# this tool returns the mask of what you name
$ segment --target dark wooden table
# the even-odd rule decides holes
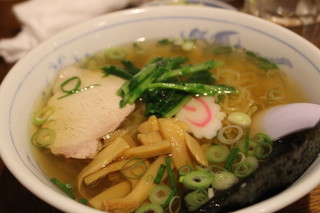
[[[22,213],[27,212],[38,213],[59,213],[60,211],[47,204],[35,196],[19,183],[6,167],[0,158],[0,213]],[[11,9],[12,5],[23,0],[0,0],[0,38],[12,37],[18,33],[20,29],[19,24],[12,14]],[[301,199],[287,207],[277,212],[279,213],[291,212],[300,213],[320,213],[320,184],[318,187]],[[6,63],[0,56],[0,84],[13,65]],[[239,0],[234,6],[240,7]]]

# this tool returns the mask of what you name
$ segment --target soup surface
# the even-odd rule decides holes
[[[215,44],[209,45],[193,40],[161,39],[127,44],[101,51],[72,66],[78,69],[101,74],[101,78],[108,78],[114,74],[104,75],[108,70],[118,68],[122,70],[137,68],[140,72],[156,59],[188,58],[176,66],[172,66],[172,70],[181,70],[180,74],[171,78],[157,77],[164,80],[148,86],[149,91],[143,93],[134,100],[135,108],[117,128],[110,132],[105,132],[99,139],[99,152],[92,157],[99,158],[112,143],[117,142],[119,147],[124,143],[124,151],[112,157],[107,163],[102,160],[97,169],[90,169],[95,160],[85,157],[87,159],[78,159],[52,154],[50,147],[32,147],[34,157],[45,174],[49,177],[72,186],[70,190],[77,200],[85,199],[89,201],[87,204],[99,209],[117,212],[132,212],[140,206],[152,203],[172,212],[178,207],[178,201],[184,199],[189,209],[194,210],[219,191],[227,189],[252,173],[258,165],[265,161],[272,150],[272,143],[266,134],[254,135],[250,133],[252,119],[259,111],[276,105],[306,101],[293,79],[285,75],[277,65],[255,53],[245,50]],[[221,89],[229,92],[216,92],[210,93],[187,90],[188,86],[222,85]],[[81,93],[86,94],[86,90],[71,92],[76,80],[69,79],[64,84],[67,96],[62,99],[75,98]],[[196,204],[183,194],[190,191],[205,195],[204,202]],[[114,197],[107,195],[96,196],[116,185],[124,192]],[[159,184],[152,183],[159,169],[159,165],[165,165],[164,176]],[[132,193],[142,197],[137,206],[121,200],[121,196],[129,200]],[[165,101],[171,90],[175,97],[183,97],[173,107]],[[167,201],[170,194],[176,199],[172,206],[153,200],[152,196]],[[47,101],[52,94],[51,87],[37,108],[36,112],[44,106],[48,105]],[[190,71],[190,66],[200,66],[209,61],[212,67],[202,68],[198,71]],[[149,192],[145,192],[137,187],[146,188],[141,182],[153,184]],[[31,135],[38,129],[45,128],[46,124],[36,125],[32,124]],[[103,168],[105,169],[120,162],[121,166],[99,174]],[[86,87],[87,90],[94,90],[101,86],[97,84]],[[152,109],[157,104],[171,110]],[[158,185],[162,186],[157,193],[151,191]],[[130,81],[136,74],[131,74],[124,77]],[[152,123],[157,123],[158,127],[148,129]],[[157,167],[157,172],[150,171],[152,166]],[[127,150],[145,146],[142,150]],[[174,178],[170,179],[171,170],[174,174]],[[118,91],[124,101],[125,95]],[[218,88],[210,87],[209,92]],[[261,140],[264,145],[257,145]],[[132,104],[127,101],[124,106]],[[58,116],[53,120],[60,120]],[[130,62],[125,65],[123,61]],[[121,104],[117,101],[119,109]],[[181,158],[186,160],[181,163]]]

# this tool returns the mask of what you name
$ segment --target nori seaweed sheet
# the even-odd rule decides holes
[[[218,194],[197,210],[194,212],[206,212],[215,213],[235,211],[266,199],[279,193],[287,188],[304,173],[316,158],[320,152],[320,122],[314,128],[297,132],[284,137],[274,142],[272,155],[267,159],[265,163],[258,168],[252,175],[246,178],[231,188]],[[184,202],[182,212],[188,212],[188,211]]]

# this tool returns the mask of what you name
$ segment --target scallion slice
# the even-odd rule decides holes
[[[54,130],[47,128],[41,128],[32,135],[31,139],[31,143],[33,146],[41,148],[46,147],[52,144],[56,138],[56,133]]]
[[[151,203],[144,205],[135,210],[135,213],[151,213],[149,212],[156,213],[162,213],[164,212],[163,208],[160,205],[156,204]]]
[[[212,186],[215,189],[220,190],[224,190],[228,189],[236,183],[238,182],[238,177],[237,179],[236,175],[231,172],[225,171],[219,171],[221,172],[216,172],[213,177]]]
[[[123,165],[120,171],[122,175],[126,178],[131,179],[140,179],[145,173],[147,169],[147,167],[144,161],[145,160],[143,160],[139,158],[134,158],[130,160]]]
[[[149,199],[152,203],[160,205],[166,204],[165,203],[170,195],[172,191],[172,189],[166,185],[162,184],[159,184],[152,188],[149,194]]]
[[[188,189],[193,189],[203,188],[207,188],[211,185],[213,178],[213,173],[207,170],[205,171],[193,171],[188,174],[184,176],[183,183],[184,187]]]
[[[177,193],[177,188],[175,187],[171,192],[165,203],[161,206],[164,208],[166,208],[170,203],[174,196],[175,197]]]
[[[181,198],[178,196],[173,196],[175,197],[171,197],[173,198],[171,199],[168,207],[169,213],[176,213],[180,212],[181,206]]]
[[[127,53],[124,49],[120,48],[110,48],[105,51],[105,55],[108,59],[115,60],[123,60],[127,57]]]
[[[45,123],[48,119],[54,112],[55,111],[55,107],[51,105],[47,106],[46,106],[38,111],[38,112],[35,113],[33,117],[33,124],[37,125],[41,125]]]
[[[242,178],[249,176],[254,170],[253,164],[252,164],[248,161],[244,161],[240,163],[239,163],[235,166],[234,173],[237,177]]]
[[[64,92],[70,94],[68,93],[72,93],[75,90],[79,89],[81,85],[81,80],[78,76],[74,76],[70,78],[65,81],[60,85],[60,89]],[[74,87],[70,89],[66,89],[66,86],[72,82],[72,81],[76,81],[76,83],[74,83]]]
[[[206,150],[205,155],[209,163],[211,164],[225,162],[228,157],[230,153],[230,152],[229,148],[226,145],[218,144],[210,147]]]
[[[104,64],[103,58],[101,56],[95,55],[93,56],[92,56],[86,59],[84,67],[91,70],[98,70],[102,68]]]
[[[259,142],[261,143],[257,143],[256,147],[254,149],[254,156],[259,159],[266,159],[272,152],[272,143],[266,142]]]
[[[239,152],[240,151],[246,155],[246,156],[254,156],[254,150],[257,144],[257,142],[252,140],[253,139],[249,139],[247,142],[246,139],[243,139],[238,142],[236,146],[239,148]],[[247,155],[245,153],[247,149]]]
[[[209,165],[208,170],[214,173],[224,171],[226,171],[226,169],[220,166],[216,165]]]
[[[258,133],[251,139],[259,143],[260,142],[267,142],[272,143],[272,139],[266,134],[264,133]]]
[[[186,195],[184,198],[189,211],[194,211],[209,200],[207,190],[202,188],[200,188]]]
[[[170,184],[171,188],[175,188],[176,186],[174,175],[173,171],[171,167],[171,161],[170,157],[166,157],[165,159],[166,163],[166,166],[167,168],[170,181]]]
[[[192,171],[192,168],[190,166],[186,165],[181,167],[180,167],[178,171],[179,175],[181,176],[185,176],[186,175]]]

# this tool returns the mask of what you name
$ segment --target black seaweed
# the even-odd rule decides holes
[[[235,211],[261,201],[277,194],[289,187],[292,183],[300,177],[312,163],[316,158],[320,152],[320,122],[314,128],[294,133],[274,142],[273,152],[269,159],[250,176],[230,189],[218,194],[195,212],[207,212],[214,213]],[[186,208],[181,212],[188,212]]]

